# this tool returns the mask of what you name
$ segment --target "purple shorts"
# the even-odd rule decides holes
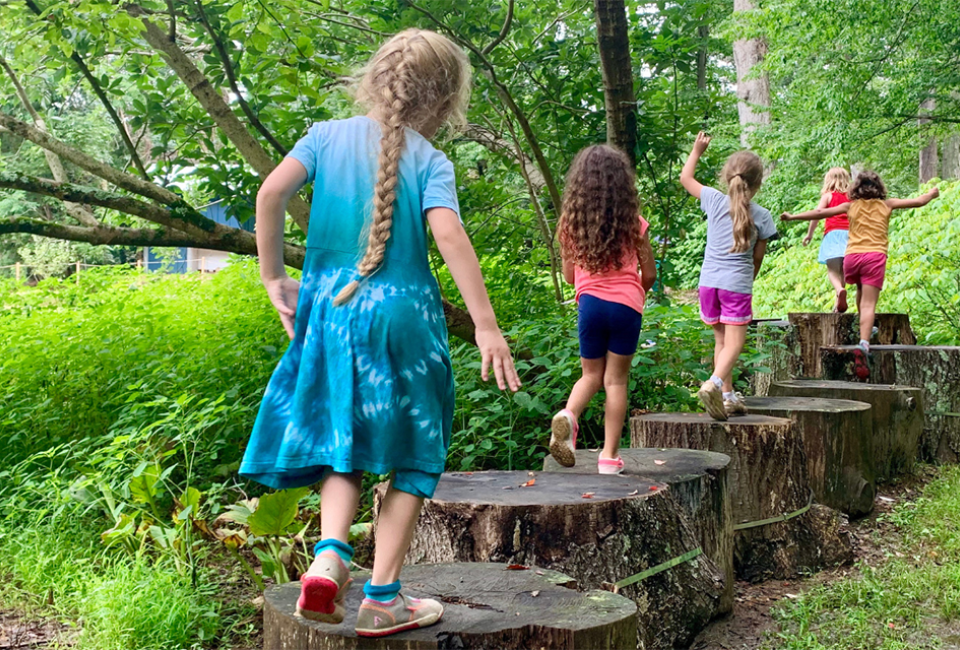
[[[703,322],[709,325],[720,323],[726,325],[747,325],[753,320],[752,307],[752,294],[737,293],[721,289],[700,286],[699,291],[700,311]]]
[[[844,258],[844,271],[846,283],[857,286],[868,285],[882,289],[884,283],[887,258],[887,254],[876,252],[848,254]]]

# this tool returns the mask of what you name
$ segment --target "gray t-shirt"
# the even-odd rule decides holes
[[[707,243],[699,282],[700,286],[721,289],[733,292],[752,294],[754,269],[753,250],[757,240],[766,240],[775,236],[777,232],[770,212],[755,203],[751,202],[751,213],[756,229],[746,252],[732,254],[730,250],[734,244],[733,225],[728,196],[715,189],[704,186],[701,191],[700,202],[701,210],[707,215]]]

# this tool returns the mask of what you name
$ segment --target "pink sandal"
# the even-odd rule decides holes
[[[549,450],[554,459],[561,465],[565,467],[574,467],[576,460],[575,456],[576,440],[579,428],[577,421],[572,412],[567,409],[562,409],[553,417],[551,425],[551,436]]]
[[[624,470],[625,463],[619,455],[616,459],[608,459],[602,457],[598,458],[598,473],[602,475],[620,475]]]

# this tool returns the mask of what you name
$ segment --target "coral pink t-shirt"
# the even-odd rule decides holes
[[[574,283],[577,302],[583,294],[627,306],[642,314],[645,303],[645,293],[638,268],[639,262],[637,251],[631,250],[623,257],[621,267],[596,274],[589,273],[578,266],[574,267],[575,274]],[[640,216],[641,234],[645,235],[650,224]]]

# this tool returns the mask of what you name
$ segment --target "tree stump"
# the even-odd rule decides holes
[[[669,486],[668,496],[677,500],[686,515],[687,521],[699,540],[704,553],[716,563],[725,577],[724,590],[717,613],[723,614],[732,611],[735,579],[733,567],[733,527],[727,470],[731,458],[722,454],[699,450],[677,449],[621,449],[620,454],[625,463],[624,474],[664,483]],[[548,455],[544,461],[544,471],[596,475],[598,453],[586,450],[576,450],[576,466],[569,468],[563,467]]]
[[[715,563],[705,554],[676,500],[670,497],[668,484],[632,476],[608,476],[549,473],[491,471],[487,472],[443,474],[433,499],[426,500],[407,562],[502,562],[545,567],[572,576],[582,588],[591,589],[622,582],[618,591],[638,604],[637,624],[642,647],[669,649],[686,646],[718,612],[724,589],[724,576]],[[656,567],[663,570],[642,579],[640,574]]]
[[[790,419],[751,415],[733,418],[725,422],[716,421],[705,414],[683,413],[645,414],[631,419],[632,442],[635,447],[673,447],[710,450],[730,456],[729,478],[735,531],[734,544],[734,566],[738,578],[751,581],[773,578],[788,578],[850,561],[854,553],[844,517],[834,510],[818,504],[812,504],[802,438]]]
[[[886,482],[912,470],[918,454],[918,444],[923,428],[923,397],[920,389],[907,386],[866,384],[853,382],[822,380],[792,380],[775,383],[771,388],[771,396],[784,396],[832,398],[864,402],[871,405],[873,424],[873,446],[875,475],[878,482]]]
[[[891,345],[887,346],[872,346],[873,366],[868,382],[872,384],[893,384],[918,387],[923,390],[923,407],[924,429],[921,439],[919,458],[931,462],[957,463],[960,459],[960,347]],[[824,378],[842,380],[855,379],[852,347],[833,347],[822,350]]]
[[[785,380],[796,376],[799,356],[799,349],[796,339],[795,328],[787,321],[779,320],[758,323],[756,327],[756,346],[759,352],[768,354],[765,364],[771,371],[768,373],[755,372],[750,378],[751,387],[754,395],[763,396],[768,395],[771,384],[777,381]]]
[[[808,478],[817,502],[856,518],[872,512],[875,494],[875,479],[873,441],[873,420],[870,405],[862,402],[843,400],[795,397],[757,397],[745,399],[751,414],[792,419],[803,439]]]
[[[637,646],[636,605],[630,600],[606,591],[579,592],[567,587],[573,579],[557,572],[532,568],[525,570],[510,570],[503,564],[463,564],[405,566],[402,577],[405,592],[412,596],[433,598],[443,602],[445,610],[442,620],[436,625],[379,639],[359,639],[354,630],[358,609],[363,597],[361,585],[370,577],[368,572],[354,572],[355,583],[347,595],[345,621],[339,625],[317,623],[295,615],[296,603],[300,593],[300,582],[293,582],[271,587],[264,595],[264,650],[388,649],[491,648],[519,649],[536,648],[557,649],[606,648],[634,650]]]

